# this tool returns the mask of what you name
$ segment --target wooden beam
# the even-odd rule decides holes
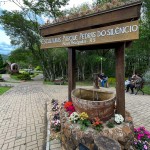
[[[76,53],[75,49],[69,48],[68,49],[68,100],[71,101],[71,94],[72,90],[76,88],[76,84],[75,80],[76,74],[75,67],[76,69]]]
[[[125,119],[125,88],[124,84],[125,74],[125,60],[124,56],[125,57],[124,53],[125,53],[124,51],[125,47],[125,43],[120,43],[119,45],[118,43],[118,47],[115,49],[116,63],[116,89],[117,105],[117,113],[122,115]]]
[[[108,10],[106,10],[91,14],[80,17],[75,18],[53,24],[41,27],[40,30],[41,36],[45,37],[48,36],[57,35],[67,33],[75,32],[77,31],[91,29],[97,27],[107,26],[120,23],[134,21],[132,20],[137,20],[140,16],[140,14],[141,2],[136,2],[130,4],[118,7]]]

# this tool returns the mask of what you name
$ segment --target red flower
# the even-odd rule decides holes
[[[72,102],[67,102],[63,105],[65,106],[63,107],[67,109],[68,107],[73,105]]]

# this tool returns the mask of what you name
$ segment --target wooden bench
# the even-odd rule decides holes
[[[143,94],[144,96],[144,91],[142,90],[144,86],[144,80],[142,78],[142,80],[136,88],[135,86],[136,91],[135,95],[137,95],[140,90]]]
[[[58,78],[54,80],[54,84],[59,85],[63,85],[64,83],[64,81],[63,76],[62,78]]]

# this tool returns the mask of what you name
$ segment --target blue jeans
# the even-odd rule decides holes
[[[104,86],[107,81],[108,80],[103,79],[102,81],[101,79],[101,86],[104,87]]]

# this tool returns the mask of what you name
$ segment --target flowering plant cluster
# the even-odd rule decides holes
[[[115,114],[115,121],[117,124],[121,124],[124,120],[123,116],[120,114]]]
[[[90,126],[91,124],[91,122],[90,122],[88,114],[84,112],[83,111],[80,115],[79,113],[79,121],[78,122],[81,126],[81,130],[85,130],[85,128]]]
[[[52,120],[51,122],[51,126],[56,132],[60,131],[61,127],[60,120],[56,119],[57,120]]]
[[[72,102],[66,102],[64,105],[64,107],[69,114],[69,117],[74,111],[75,113],[75,109]]]
[[[85,120],[89,118],[88,114],[84,112],[83,112],[79,115],[80,119],[81,120]]]
[[[58,101],[53,99],[52,99],[51,103],[53,104],[52,110],[55,111],[57,111],[59,108]]]
[[[51,122],[51,126],[54,130],[55,131],[57,132],[60,131],[61,127],[60,120],[60,114],[58,110],[59,109],[58,100],[56,100],[52,99],[51,104],[52,102],[53,107],[52,105],[52,110],[56,112],[53,114],[53,117]]]
[[[101,121],[100,120],[98,117],[95,117],[92,122],[93,128],[97,130],[97,131],[101,131],[103,127],[103,122]]]
[[[150,132],[148,131],[143,127],[140,127],[136,129],[135,127],[134,132],[135,138],[134,143],[134,147],[138,150],[148,150],[150,147],[150,143],[149,145],[150,139]]]
[[[79,119],[79,114],[77,112],[73,112],[70,116],[69,119],[71,122],[76,123]]]

